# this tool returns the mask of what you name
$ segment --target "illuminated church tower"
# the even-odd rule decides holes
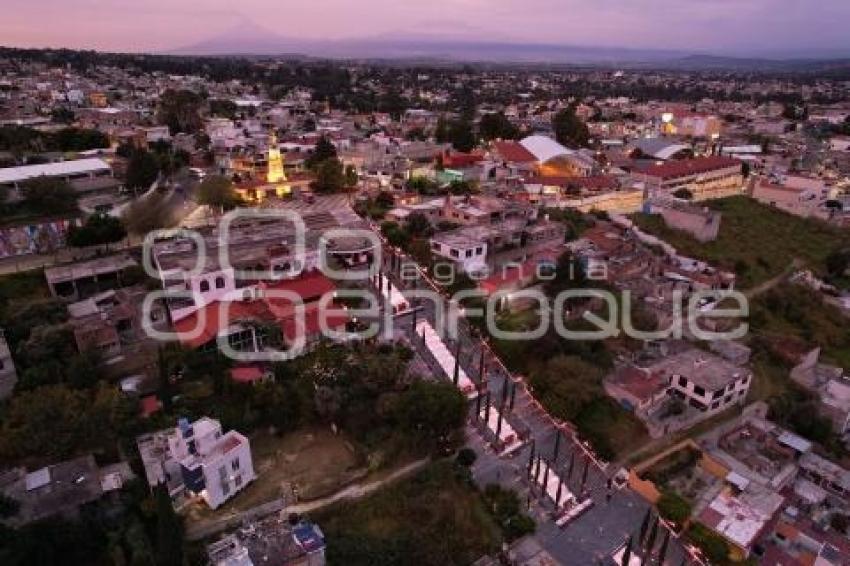
[[[273,184],[283,183],[287,180],[284,172],[283,161],[277,140],[276,135],[272,132],[269,142],[268,159],[267,182]]]

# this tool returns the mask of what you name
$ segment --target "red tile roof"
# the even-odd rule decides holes
[[[711,156],[678,161],[669,161],[659,165],[654,165],[639,171],[646,175],[663,179],[670,179],[709,172],[720,169],[741,165],[740,161],[733,158],[722,156]]]
[[[263,378],[264,372],[262,368],[256,365],[246,365],[244,366],[236,366],[231,369],[231,377],[234,381],[242,383],[252,383]]]
[[[472,166],[482,161],[484,157],[482,153],[476,152],[470,153],[452,152],[442,155],[442,161],[443,167],[450,168],[460,168]]]
[[[149,396],[142,397],[140,401],[140,412],[142,417],[147,417],[155,413],[161,409],[162,404],[156,395],[147,395]]]
[[[215,339],[220,332],[237,321],[246,320],[264,322],[280,322],[285,335],[287,335],[286,321],[295,316],[295,308],[292,301],[285,297],[265,296],[260,299],[249,301],[212,302],[187,317],[176,322],[174,328],[183,344],[193,348],[199,347]],[[336,288],[335,284],[319,271],[313,271],[295,279],[287,280],[269,284],[262,284],[261,288],[270,292],[277,291],[288,291],[300,296],[304,304],[316,302],[328,293],[332,293]],[[202,320],[204,325],[197,337],[191,336]]]
[[[304,314],[303,329],[297,317],[291,317],[286,319],[281,322],[281,327],[283,334],[287,341],[291,343],[295,341],[298,337],[303,335],[305,339],[317,334],[322,330],[320,313],[320,309],[308,309]],[[334,330],[341,330],[345,326],[349,319],[348,313],[342,309],[335,308],[335,309],[324,312],[326,328]]]
[[[293,279],[289,279],[271,283],[262,282],[261,287],[272,292],[277,291],[284,291],[294,293],[302,298],[305,303],[318,300],[327,293],[335,291],[336,287],[333,281],[326,276],[319,270],[315,270]],[[269,301],[276,301],[272,297]]]
[[[213,302],[175,323],[174,328],[180,340],[184,345],[194,348],[199,347],[215,339],[220,331],[225,329],[237,321],[244,320],[270,322],[274,321],[274,317],[265,302],[261,300],[247,301]],[[200,323],[204,324],[197,336],[193,336]]]
[[[513,141],[495,141],[491,144],[494,150],[504,161],[519,163],[529,163],[536,162],[537,158],[523,146],[517,142]]]
[[[481,290],[489,295],[501,289],[514,288],[521,284],[525,280],[531,281],[536,274],[538,261],[530,260],[523,263],[519,266],[514,266],[509,268],[501,269],[496,273],[480,281],[478,285]]]

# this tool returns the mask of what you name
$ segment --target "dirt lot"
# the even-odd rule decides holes
[[[256,433],[250,438],[255,470],[257,479],[243,491],[219,509],[212,511],[202,504],[192,504],[187,511],[187,518],[191,521],[213,520],[238,513],[283,497],[293,501],[295,491],[299,502],[329,495],[349,483],[365,476],[367,472],[365,464],[358,456],[353,446],[342,434],[334,435],[329,429],[316,427],[306,429],[280,437],[265,433]]]

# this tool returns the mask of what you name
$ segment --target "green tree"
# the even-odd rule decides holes
[[[199,204],[207,205],[211,207],[223,210],[232,209],[240,203],[240,199],[238,195],[234,190],[232,181],[225,177],[216,175],[208,177],[201,182],[197,190],[198,200]]]
[[[416,381],[400,396],[395,413],[401,429],[413,443],[412,445],[425,445],[435,447],[446,442],[455,440],[465,421],[466,411],[466,400],[454,386],[446,383],[435,383],[423,381]]]
[[[451,142],[450,127],[450,123],[444,117],[440,117],[435,128],[434,135],[436,142],[442,144]]]
[[[16,515],[20,508],[20,502],[4,493],[0,493],[0,519],[10,518]]]
[[[127,233],[126,229],[120,219],[106,214],[94,214],[87,219],[85,224],[81,227],[72,226],[69,230],[66,240],[69,245],[75,247],[84,247],[101,245],[114,243],[122,240],[126,237]]]
[[[574,106],[569,106],[556,113],[552,120],[552,125],[556,140],[563,145],[570,147],[583,147],[588,145],[589,139],[589,131],[586,125],[576,114]]]
[[[470,468],[474,464],[477,459],[477,455],[473,449],[465,447],[458,451],[456,458],[458,464],[466,468]]]
[[[311,188],[318,192],[325,193],[332,193],[341,191],[346,185],[346,176],[344,172],[342,162],[335,158],[330,158],[322,161],[315,167],[315,171],[316,177],[311,184]]]
[[[210,99],[209,104],[210,114],[230,119],[236,118],[238,107],[233,101],[224,99]]]
[[[461,152],[470,152],[476,145],[476,139],[471,121],[464,119],[457,119],[450,124],[449,131],[449,137],[454,149]]]
[[[572,421],[577,418],[585,406],[603,394],[601,384],[602,372],[599,368],[584,361],[580,357],[559,355],[535,366],[532,371],[531,382],[539,399],[551,412],[559,418]]]
[[[131,152],[130,158],[128,163],[125,182],[128,188],[146,190],[154,183],[159,175],[159,163],[155,155],[145,150],[136,150]]]
[[[77,212],[77,198],[74,190],[66,180],[42,176],[26,180],[22,184],[22,192],[24,204],[33,211],[44,214],[54,214]]]
[[[487,141],[495,139],[504,139],[506,140],[517,139],[520,135],[519,129],[509,121],[502,111],[497,113],[489,113],[482,116],[479,125],[479,133],[480,137]]]
[[[358,176],[356,166],[350,164],[345,167],[345,187],[356,187],[358,182]]]
[[[536,527],[533,519],[522,512],[519,498],[515,491],[505,489],[497,484],[488,484],[484,490],[484,497],[492,514],[498,522],[507,541],[511,542],[521,537],[534,532]]]
[[[314,150],[306,160],[305,163],[307,167],[313,170],[317,169],[319,165],[327,160],[337,158],[337,151],[335,146],[328,137],[322,135],[317,142]]]
[[[825,264],[828,274],[833,277],[842,277],[850,267],[850,250],[842,250],[832,252],[825,258]]]
[[[107,148],[111,145],[108,136],[99,130],[70,127],[64,128],[52,135],[49,144],[59,151],[84,151],[92,149]]]
[[[381,112],[385,112],[391,115],[394,120],[399,120],[406,109],[408,104],[399,91],[397,87],[391,86],[379,100],[378,107]]]
[[[430,221],[425,215],[419,212],[414,212],[407,217],[406,224],[407,232],[414,237],[429,237],[433,232],[433,228]]]
[[[565,290],[582,288],[587,285],[587,279],[583,264],[573,257],[570,251],[564,251],[558,258],[556,262],[554,277],[546,281],[544,288],[546,292],[550,297],[554,297]]]
[[[685,499],[676,493],[666,489],[662,494],[657,503],[657,507],[661,516],[677,525],[680,529],[690,517],[692,510],[691,504]]]
[[[183,544],[182,537],[183,527],[179,517],[175,513],[167,488],[164,484],[160,484],[154,490],[156,505],[156,562],[158,566],[183,566]]]
[[[200,96],[192,91],[167,89],[160,97],[157,115],[159,123],[168,126],[172,135],[182,132],[184,133],[193,134],[200,130],[202,122],[200,112],[203,102]]]
[[[478,193],[478,187],[476,181],[456,180],[450,183],[447,190],[453,195],[468,195]]]
[[[29,391],[20,392],[11,398],[0,429],[0,455],[6,462],[33,456],[51,460],[59,460],[66,459],[84,447],[91,447],[94,431],[90,429],[88,396],[83,392],[72,390],[63,385],[53,385]]]
[[[398,248],[404,248],[410,241],[410,234],[395,222],[383,222],[381,225],[381,232],[390,244]]]
[[[688,529],[688,537],[701,549],[712,564],[721,564],[727,561],[729,553],[729,549],[728,545],[723,538],[708,529],[699,523],[695,523]]]
[[[375,204],[380,207],[387,210],[391,208],[395,205],[395,201],[393,196],[391,192],[387,191],[380,191],[375,198]]]

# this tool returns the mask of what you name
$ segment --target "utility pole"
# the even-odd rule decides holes
[[[590,463],[590,459],[585,459],[585,464],[583,472],[580,486],[579,493],[583,495],[586,482]]]
[[[460,362],[459,361],[461,344],[459,339],[455,350],[455,361],[453,377],[453,382],[456,387],[458,385],[459,377]]]
[[[527,468],[528,475],[530,475],[532,470],[534,461],[535,453],[535,442],[532,438],[530,452]]]
[[[479,376],[479,383],[483,383],[484,379],[485,369],[485,354],[483,346],[483,341],[480,350]]]
[[[560,429],[556,429],[556,433],[554,449],[553,460],[555,462],[557,462],[559,454],[561,435]]]

